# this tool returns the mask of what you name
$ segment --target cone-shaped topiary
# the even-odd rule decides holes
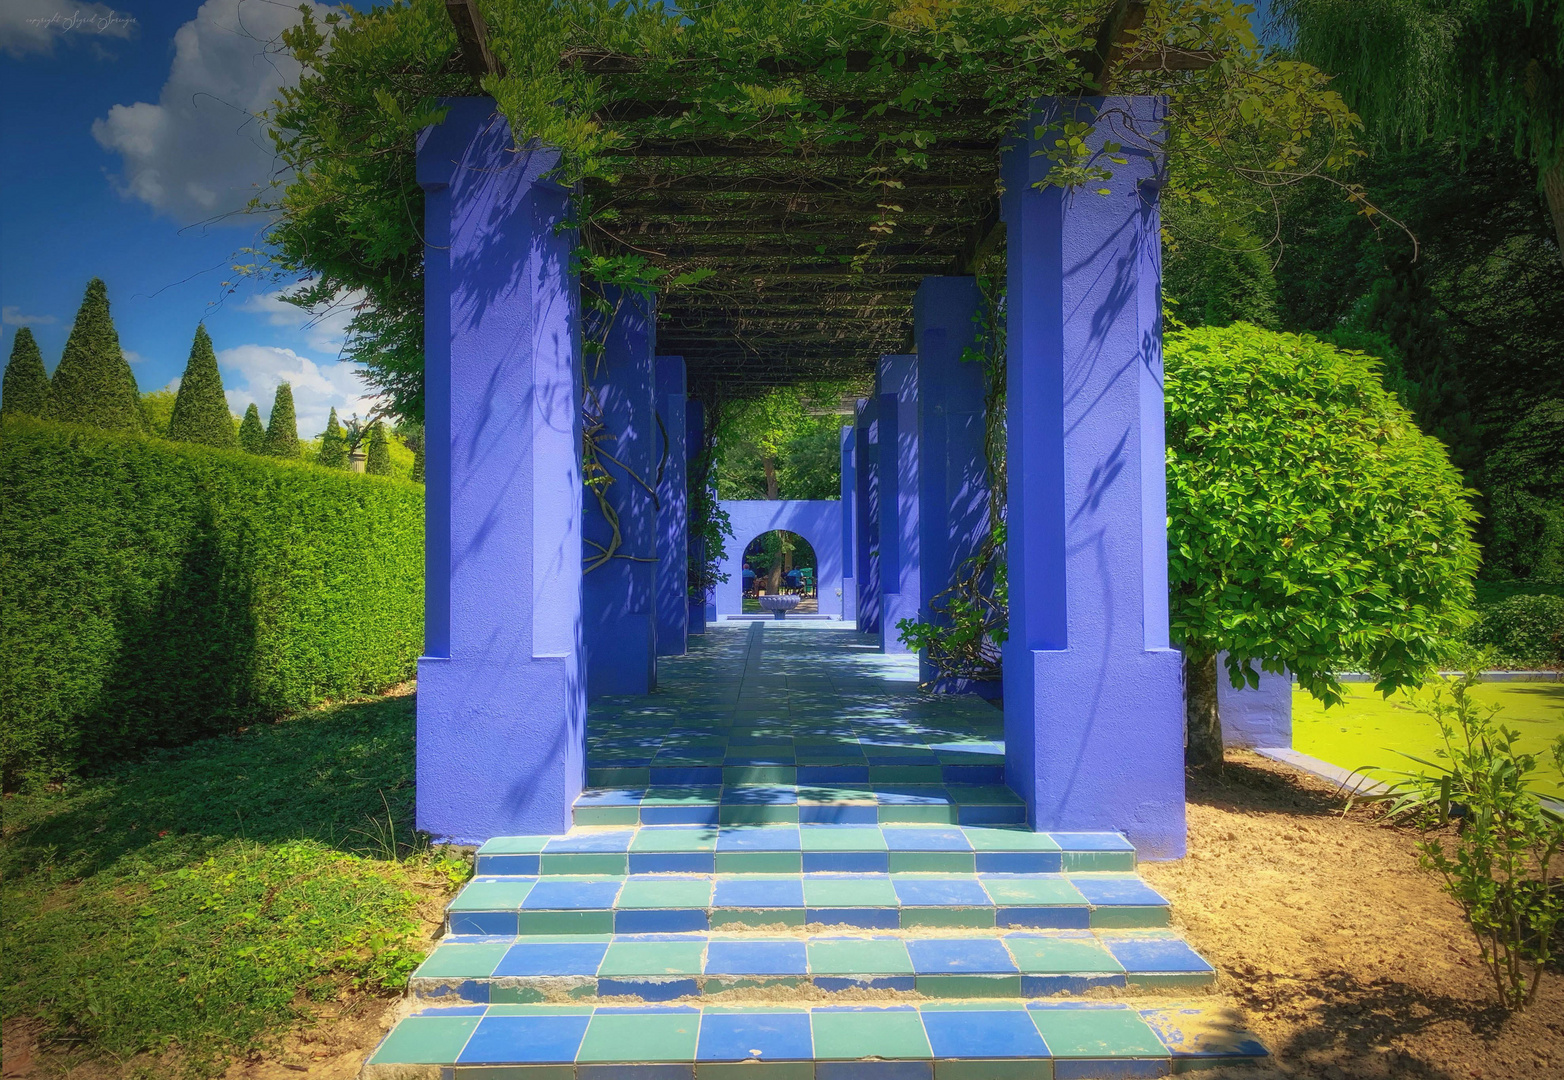
[[[237,437],[228,408],[210,336],[203,325],[198,325],[185,371],[181,380],[167,434],[169,439],[224,448],[237,447]]]
[[[142,432],[144,425],[135,379],[123,354],[112,320],[104,283],[95,277],[89,284],[59,364],[52,379],[48,413],[51,419],[122,431]]]
[[[297,431],[297,422],[290,384],[282,381],[277,389],[271,414],[265,436],[262,452],[270,456],[285,458],[299,458],[301,454]]]
[[[246,411],[238,431],[238,442],[240,449],[253,454],[263,454],[266,432],[260,420],[256,404],[252,402]]]
[[[349,466],[348,449],[343,430],[339,423],[334,407],[330,412],[327,426],[322,438],[321,448],[316,462],[323,467],[346,470]]]
[[[0,413],[7,415],[24,415],[41,418],[47,414],[50,389],[48,376],[45,370],[40,351],[30,329],[24,326],[17,330],[8,364],[3,377],[3,396],[0,400]]]
[[[370,475],[387,476],[391,475],[391,460],[384,426],[380,421],[371,425],[365,472]]]

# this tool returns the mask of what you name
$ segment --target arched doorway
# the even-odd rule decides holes
[[[743,608],[746,615],[763,613],[758,598],[763,595],[790,594],[800,596],[800,602],[795,611],[799,614],[819,613],[818,576],[819,563],[813,547],[805,537],[789,530],[777,529],[760,534],[746,545],[742,559]]]
[[[732,532],[721,567],[726,579],[713,589],[711,617],[716,619],[754,617],[759,613],[758,592],[770,579],[774,557],[780,557],[782,580],[774,586],[780,591],[798,591],[807,585],[801,569],[812,569],[807,590],[813,600],[813,616],[840,620],[842,613],[842,503],[834,500],[722,500],[720,506],[729,516]],[[768,542],[765,537],[775,534],[790,535],[791,557],[783,556],[780,540]]]

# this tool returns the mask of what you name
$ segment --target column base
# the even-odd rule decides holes
[[[1186,834],[1184,774],[1182,656],[1176,649],[1158,649],[1105,655],[1100,649],[1033,650],[1009,649],[1005,657],[1004,698],[1007,781],[1026,801],[1030,823],[1039,831],[1116,831],[1124,833],[1144,859],[1176,859],[1185,853]]]
[[[512,665],[481,664],[427,656],[418,661],[416,797],[416,827],[447,843],[480,844],[492,836],[561,833],[570,827],[571,807],[583,784],[584,707],[578,673],[565,657],[529,658]]]

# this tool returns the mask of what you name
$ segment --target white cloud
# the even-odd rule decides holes
[[[58,321],[56,317],[51,315],[25,315],[20,308],[8,304],[0,310],[0,321],[5,325],[19,326],[42,325],[52,325]]]
[[[299,66],[281,47],[280,32],[300,21],[299,5],[268,0],[205,0],[195,16],[174,34],[175,58],[157,104],[145,102],[112,106],[107,116],[93,122],[92,135],[103,148],[121,156],[124,170],[117,180],[123,193],[187,224],[240,210],[270,182],[276,165],[272,146],[258,115],[269,109],[282,86],[298,79]],[[330,9],[312,2],[307,4],[319,19]]]
[[[357,366],[333,361],[319,363],[290,349],[256,344],[248,344],[217,351],[217,357],[223,378],[230,411],[242,415],[252,401],[257,405],[263,418],[268,421],[277,386],[285,380],[291,384],[300,438],[311,439],[325,430],[330,409],[334,407],[343,419],[355,414],[366,418],[378,402],[378,398],[367,393]]]
[[[127,363],[134,365],[146,362],[147,358],[135,351],[122,348],[122,353]]]
[[[365,298],[361,290],[340,294],[331,304],[311,310],[301,308],[284,300],[285,289],[251,296],[240,306],[241,310],[265,315],[270,326],[298,329],[304,334],[308,347],[313,351],[337,356],[341,353],[349,324],[355,309]]]
[[[132,36],[138,20],[103,3],[85,3],[78,0],[6,0],[0,7],[0,51],[18,59],[30,53],[52,55],[56,41],[80,41],[109,38],[125,39]]]

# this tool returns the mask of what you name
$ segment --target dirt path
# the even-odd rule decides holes
[[[1496,1006],[1496,994],[1459,910],[1416,865],[1413,838],[1358,812],[1343,820],[1333,786],[1255,756],[1233,755],[1220,778],[1192,778],[1189,791],[1189,856],[1177,862],[1142,866],[1144,877],[1172,900],[1175,923],[1220,971],[1218,993],[1227,995],[1276,1056],[1276,1068],[1243,1074],[1338,1079],[1391,1077],[1539,1080],[1564,1077],[1564,974],[1551,974],[1532,1010],[1509,1018]]]

